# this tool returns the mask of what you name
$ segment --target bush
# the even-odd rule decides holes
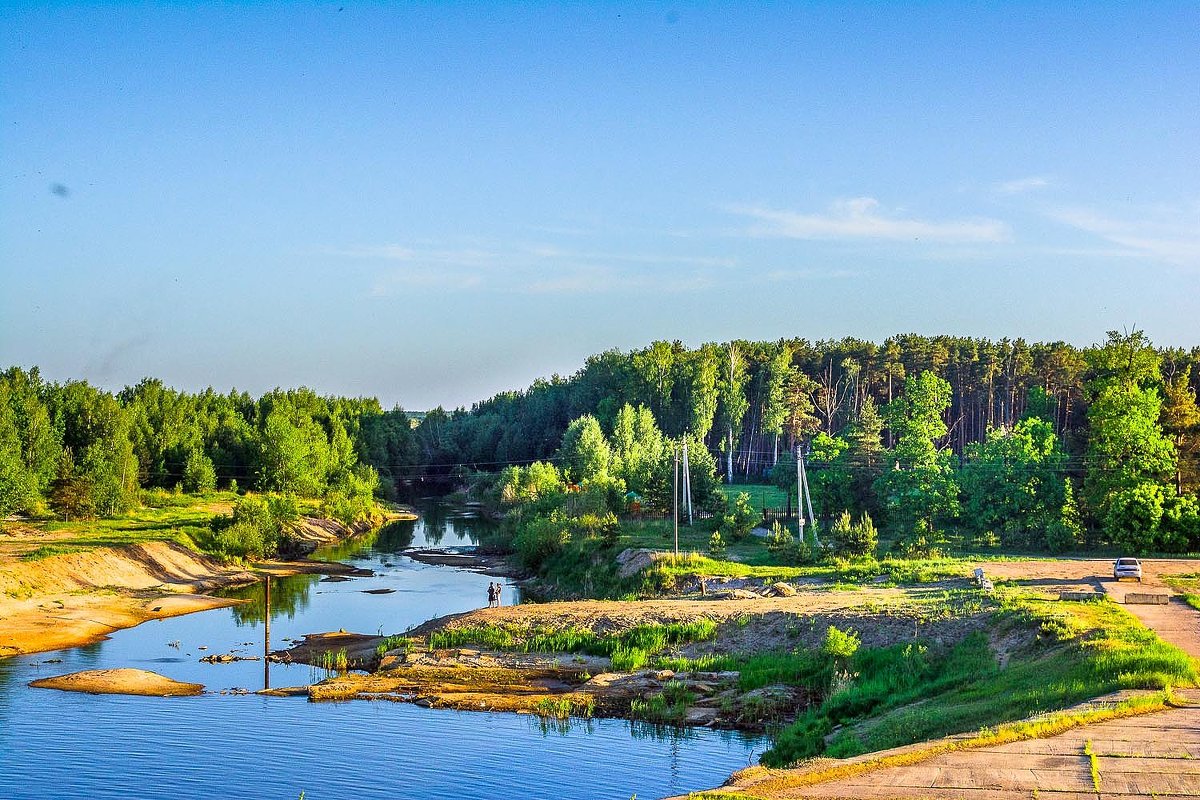
[[[290,494],[268,495],[267,502],[267,508],[275,523],[281,525],[297,522],[300,518],[300,511],[295,496]]]
[[[243,496],[234,503],[232,517],[219,516],[212,519],[209,532],[192,535],[197,545],[207,552],[222,558],[261,558],[277,554],[283,534],[283,522],[298,519],[294,498],[288,495],[263,498],[255,496]]]
[[[579,517],[575,520],[575,528],[582,536],[590,538],[600,538],[605,546],[610,547],[616,544],[620,529],[619,523],[616,516],[611,512],[605,512],[601,514],[586,514]]]
[[[620,511],[624,508],[626,487],[623,479],[612,477],[605,472],[587,479],[581,483],[581,492],[573,497],[576,502],[581,504],[581,509],[595,513],[600,513]]]
[[[844,556],[865,556],[874,554],[878,543],[878,534],[869,514],[863,513],[858,522],[852,524],[849,512],[843,511],[830,529],[831,544],[837,553]]]
[[[733,541],[742,541],[756,525],[760,519],[760,514],[755,511],[751,503],[751,498],[748,493],[740,492],[734,502],[733,506],[724,517],[722,526],[727,532]]]
[[[709,540],[708,549],[709,555],[715,559],[719,559],[724,557],[726,550],[726,546],[719,531],[714,531]]]
[[[857,652],[860,640],[857,635],[850,631],[843,631],[834,626],[830,625],[827,630],[825,641],[822,650],[825,654],[843,661],[850,659]]]
[[[184,466],[182,483],[184,490],[190,493],[201,493],[213,491],[216,487],[216,473],[212,460],[199,449],[194,449],[189,452]]]
[[[766,541],[768,550],[773,553],[780,563],[788,565],[800,565],[809,563],[813,560],[814,548],[806,541],[796,541],[791,532],[777,521],[773,524]]]
[[[260,558],[274,554],[277,544],[277,538],[248,521],[243,520],[218,528],[196,529],[191,535],[201,549],[220,558]]]
[[[525,567],[535,571],[547,559],[561,551],[571,539],[571,521],[560,511],[556,510],[548,516],[535,515],[530,519],[519,522],[513,546]]]

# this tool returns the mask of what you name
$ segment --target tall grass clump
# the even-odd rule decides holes
[[[553,652],[582,653],[613,658],[613,668],[622,671],[631,671],[643,667],[650,657],[672,646],[711,639],[716,635],[717,625],[709,619],[659,625],[641,625],[618,634],[600,635],[588,629],[573,627],[558,629],[522,629],[497,625],[468,626],[433,632],[429,638],[429,646],[434,649],[447,649],[469,645],[495,650],[522,652]]]

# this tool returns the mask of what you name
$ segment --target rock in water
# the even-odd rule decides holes
[[[186,696],[202,694],[205,687],[201,684],[179,682],[153,672],[129,668],[121,669],[91,670],[31,681],[29,685],[35,688],[47,688],[96,694],[117,694],[147,696]]]

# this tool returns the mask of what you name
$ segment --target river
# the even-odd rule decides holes
[[[762,738],[705,729],[673,729],[615,720],[545,721],[526,715],[438,710],[391,702],[310,703],[303,699],[237,693],[263,688],[263,662],[201,663],[200,656],[234,651],[257,656],[264,646],[262,585],[230,591],[252,603],[142,624],[89,646],[0,660],[0,799],[13,800],[60,798],[229,798],[331,800],[378,798],[424,800],[621,800],[661,797],[720,784],[731,772],[755,761],[767,744]],[[392,523],[374,534],[317,554],[375,571],[375,576],[342,581],[304,576],[272,580],[271,638],[273,650],[309,633],[342,629],[364,633],[396,633],[436,616],[486,605],[487,576],[455,568],[420,564],[403,554],[410,547],[472,547],[481,522],[464,513],[429,503],[419,521]],[[27,687],[29,680],[81,670],[135,667],[206,685],[206,695],[188,698],[96,696]],[[306,665],[271,664],[272,687],[302,685],[324,676]],[[505,604],[517,600],[517,587],[506,585]],[[364,593],[369,589],[391,589],[391,593]]]

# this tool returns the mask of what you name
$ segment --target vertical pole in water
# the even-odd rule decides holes
[[[264,586],[265,596],[264,648],[263,660],[264,664],[264,689],[270,689],[269,664],[270,640],[271,606],[270,587],[272,586],[269,573],[266,577]]]
[[[674,538],[674,554],[676,561],[679,555],[678,538],[678,505],[679,483],[679,454],[678,449],[673,449],[674,462],[673,485],[673,516]]]

